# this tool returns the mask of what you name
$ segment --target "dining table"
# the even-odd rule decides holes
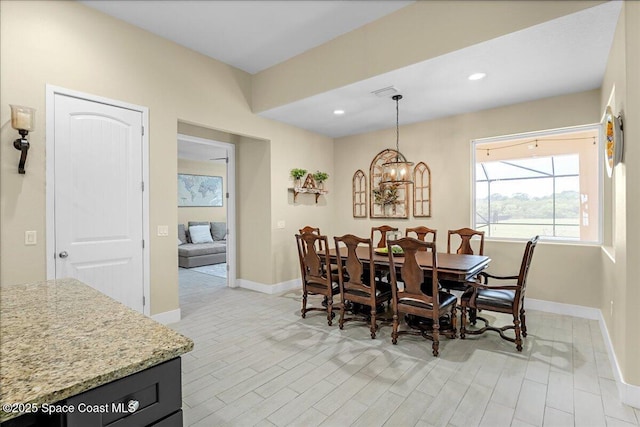
[[[474,280],[475,276],[488,267],[492,259],[487,256],[437,252],[437,263],[438,279],[444,281],[452,281],[464,283]],[[423,333],[429,333],[432,328],[432,320],[412,315],[406,315],[405,320],[410,328],[416,329]],[[433,260],[432,253],[428,251],[417,251],[416,256],[417,261],[424,271],[425,279],[431,276]],[[338,256],[342,259],[347,259],[347,247],[340,247],[338,251],[334,248],[328,251],[330,262],[337,263]],[[381,254],[374,251],[373,258],[374,265],[388,268],[390,264],[388,253]],[[441,317],[440,322],[441,333],[449,332],[456,338],[456,332],[452,325],[451,319]],[[356,250],[356,254],[361,261],[369,262],[369,247],[359,246]],[[403,254],[396,254],[394,258],[394,265],[398,270],[405,263]],[[390,320],[389,316],[382,315],[381,320]],[[380,314],[385,311],[379,309]],[[323,255],[324,251],[318,252]]]
[[[454,281],[463,283],[473,279],[476,275],[488,267],[491,260],[488,256],[480,255],[473,255],[450,253],[445,253],[437,252],[437,264],[438,278],[442,280]],[[416,259],[426,274],[433,269],[431,252],[425,251],[418,251],[416,254]],[[374,253],[373,258],[373,263],[377,266],[389,266],[389,259],[388,254],[380,254]],[[359,246],[356,251],[358,258],[363,261],[369,261],[369,251],[367,247]],[[397,269],[404,264],[404,256],[399,255],[394,257],[394,263]],[[335,248],[329,250],[330,261],[337,262],[337,253]],[[342,246],[339,250],[339,255],[342,259],[346,259],[347,255],[347,248]]]

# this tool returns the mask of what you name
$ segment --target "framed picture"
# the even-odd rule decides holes
[[[223,190],[222,177],[218,176],[195,175],[189,174],[178,174],[178,207],[219,207],[223,206]]]
[[[623,140],[622,127],[622,118],[614,116],[612,109],[609,105],[605,113],[604,131],[605,137],[605,164],[608,176],[611,177],[613,169],[622,159]]]

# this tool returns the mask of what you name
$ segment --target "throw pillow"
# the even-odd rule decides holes
[[[177,241],[177,245],[179,246],[183,244],[183,243],[178,237]]]
[[[182,242],[180,243],[184,244],[189,242],[187,237],[186,230],[184,224],[178,224],[178,239]]]
[[[192,243],[213,243],[213,240],[210,231],[209,225],[196,225],[189,227],[189,231],[191,238]]]
[[[213,239],[217,241],[220,240],[224,240],[226,237],[227,232],[226,231],[226,222],[211,222],[211,230]]]

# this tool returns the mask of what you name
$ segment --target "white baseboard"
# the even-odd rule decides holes
[[[265,284],[244,279],[237,279],[236,283],[239,287],[272,295],[277,294],[293,289],[301,288],[301,283],[299,279],[295,279],[271,285]]]
[[[165,325],[179,322],[181,319],[181,310],[179,309],[169,311],[160,313],[151,316],[152,319],[160,323]]]
[[[525,298],[525,308],[535,310],[557,314],[566,315],[593,320],[599,320],[601,317],[601,313],[599,309],[595,308],[581,306],[535,299]]]
[[[606,346],[621,401],[625,404],[640,409],[640,386],[629,384],[624,381],[613,347],[601,310],[594,308],[573,305],[525,298],[525,307],[529,309],[558,314],[567,315],[594,320],[598,320],[605,345]]]

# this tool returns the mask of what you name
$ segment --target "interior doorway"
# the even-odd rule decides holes
[[[177,137],[178,184],[177,207],[178,211],[179,265],[180,294],[188,293],[188,287],[205,285],[214,288],[222,286],[236,287],[236,255],[235,190],[235,145],[227,142],[179,133]]]

